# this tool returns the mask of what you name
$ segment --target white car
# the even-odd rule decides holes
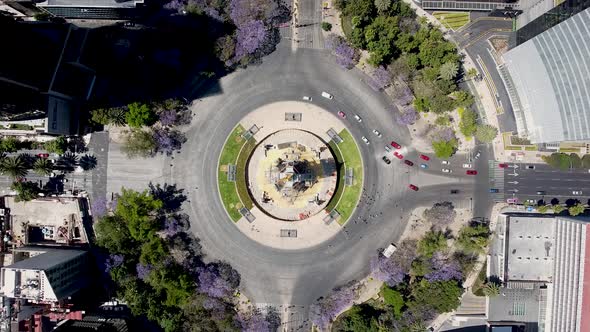
[[[578,196],[580,196],[584,193],[581,191],[572,191],[572,194]]]
[[[446,160],[443,160],[442,159],[441,164],[445,165],[449,165],[450,163],[450,162]]]
[[[362,122],[362,119],[359,115],[355,114],[354,117],[357,121],[357,122],[361,123],[359,122]]]
[[[390,147],[386,145],[385,148],[386,152],[391,152],[391,148]]]
[[[365,144],[369,145],[370,143],[370,141],[364,136],[361,137],[361,138],[365,143]]]
[[[536,205],[537,203],[537,201],[533,199],[527,199],[526,202],[527,204]]]
[[[332,98],[333,100],[333,96],[330,94],[326,92],[322,92],[321,95],[323,97],[331,100]]]
[[[302,99],[306,101],[312,101],[312,97],[307,96],[303,96],[303,98]]]
[[[481,151],[477,151],[476,155],[474,157],[475,159],[479,159],[479,158],[481,155]]]
[[[374,128],[372,132],[378,137],[381,138],[382,136],[382,134],[378,131],[375,129]]]
[[[443,167],[442,172],[446,173],[450,173],[453,171],[450,169],[444,168]]]
[[[396,247],[392,242],[382,253],[386,258],[388,258],[395,252],[397,248]]]
[[[462,166],[462,167],[467,169],[472,168],[472,164],[468,163],[464,163]]]

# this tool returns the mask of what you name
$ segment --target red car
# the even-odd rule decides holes
[[[394,141],[391,142],[391,146],[392,146],[397,149],[401,149],[401,145],[400,145]]]
[[[49,154],[47,153],[40,153],[36,155],[40,158],[49,158]]]
[[[346,114],[344,112],[340,111],[338,111],[338,115],[342,118],[346,118]]]
[[[419,189],[418,187],[412,184],[411,183],[408,187],[413,190],[416,191],[420,190]]]
[[[420,158],[426,161],[428,161],[431,159],[427,156],[422,154],[421,153]]]
[[[508,164],[502,163],[498,165],[500,169],[501,168],[505,168],[509,165]]]
[[[467,170],[466,173],[468,175],[477,175],[477,171],[475,170]]]
[[[409,166],[413,166],[414,164],[413,162],[408,160],[404,160],[404,163]]]
[[[402,155],[396,151],[394,151],[393,154],[394,156],[401,160],[402,158],[403,160],[403,155]]]

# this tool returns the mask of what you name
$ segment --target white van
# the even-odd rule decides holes
[[[332,100],[330,99],[333,99],[333,96],[330,94],[326,92],[322,92],[322,94],[321,92],[322,97]]]
[[[383,256],[384,256],[388,258],[396,251],[397,247],[392,243],[382,252]]]

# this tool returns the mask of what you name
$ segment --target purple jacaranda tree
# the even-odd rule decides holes
[[[150,264],[146,264],[138,263],[136,266],[136,270],[138,278],[145,281],[145,280],[149,275],[149,273],[153,270],[153,266]]]
[[[447,281],[452,279],[461,280],[463,276],[459,264],[455,261],[450,259],[444,254],[440,252],[435,252],[430,260],[431,272],[427,273],[425,276],[426,279],[431,282],[438,281]]]
[[[95,221],[99,218],[100,218],[106,215],[108,211],[107,203],[107,199],[103,197],[98,197],[92,201],[91,204],[91,209],[92,215]]]
[[[355,290],[351,287],[343,287],[338,289],[337,289],[330,295],[321,299],[316,303],[312,304],[310,307],[310,316],[314,324],[323,329],[342,311],[352,305],[355,298]]]
[[[115,254],[111,254],[105,263],[105,272],[108,273],[113,269],[122,265],[124,261],[124,257],[123,255]]]
[[[209,296],[217,298],[228,298],[234,291],[229,282],[221,277],[218,268],[212,264],[197,269],[199,290]]]
[[[345,39],[341,37],[334,34],[330,34],[325,40],[325,44],[326,48],[330,49],[336,57],[336,62],[341,66],[346,69],[350,69],[355,66],[359,59],[359,55],[357,51],[347,43]]]
[[[379,66],[373,71],[369,80],[368,81],[369,86],[374,90],[377,91],[383,90],[385,88],[391,83],[391,73],[387,69],[382,66]]]
[[[237,35],[237,40],[236,47],[235,56],[239,59],[247,55],[252,54],[261,46],[264,41],[266,37],[266,28],[263,22],[259,20],[255,20],[244,24],[245,25],[238,26]]]
[[[445,128],[439,128],[434,134],[434,141],[443,141],[448,142],[455,138],[455,135],[453,129],[448,127],[443,127]]]
[[[412,90],[405,84],[399,83],[394,90],[394,92],[393,96],[397,104],[402,105],[409,105],[413,102],[414,98],[414,96]]]
[[[208,297],[203,301],[203,307],[209,311],[210,312],[212,317],[217,320],[222,320],[226,315],[227,304],[221,300],[216,298]]]
[[[406,107],[396,118],[396,122],[401,125],[409,125],[413,124],[419,119],[419,115],[413,107]]]
[[[241,328],[242,332],[271,332],[271,326],[262,313],[258,310],[254,310],[253,312],[249,313],[239,313],[237,317],[238,322]]]
[[[152,131],[152,135],[156,143],[156,148],[157,152],[163,153],[167,155],[171,155],[175,151],[180,149],[182,144],[186,141],[186,137],[180,131],[161,128],[157,128]]]
[[[230,3],[229,15],[231,19],[237,27],[244,25],[247,23],[261,18],[260,10],[263,8],[258,7],[255,1],[249,0],[231,0]]]
[[[393,287],[401,283],[407,275],[407,271],[405,271],[396,263],[392,257],[388,258],[380,254],[378,254],[370,258],[370,266],[372,274],[375,278],[384,282],[389,286]]]
[[[435,318],[437,314],[435,310],[431,306],[425,305],[421,305],[417,306],[413,306],[407,309],[402,315],[402,325],[408,327],[414,326],[419,324],[428,322]]]
[[[184,228],[182,224],[175,216],[172,216],[165,219],[163,228],[164,232],[168,237],[172,237],[181,232]]]
[[[183,10],[185,8],[186,2],[183,0],[172,0],[167,3],[164,6],[165,9],[171,10],[179,12]]]
[[[172,109],[173,110],[166,110],[162,111],[159,115],[159,120],[161,125],[164,126],[173,126],[176,122],[177,118],[177,114],[176,110]]]

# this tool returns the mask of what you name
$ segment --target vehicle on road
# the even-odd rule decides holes
[[[445,165],[449,165],[450,163],[450,162],[446,160],[443,160],[442,159],[441,164]]]
[[[454,189],[449,192],[452,194],[458,194],[459,192],[459,190],[455,189]]]
[[[346,114],[342,111],[338,111],[338,115],[342,118],[346,118]]]
[[[572,191],[572,195],[580,196],[584,193],[582,191]]]
[[[526,168],[532,170],[536,169],[535,168],[535,166],[533,165],[527,165]]]
[[[491,193],[498,193],[499,191],[499,189],[494,188],[490,188],[489,191]]]
[[[404,163],[409,166],[413,166],[414,164],[412,161],[408,160],[404,160]]]
[[[477,151],[477,152],[474,157],[475,159],[479,159],[481,155],[481,151]]]
[[[386,152],[391,152],[391,148],[390,147],[386,145],[385,147],[384,147]]]
[[[546,195],[546,191],[537,191],[536,194],[539,195]]]
[[[303,96],[303,98],[302,99],[306,101],[312,101],[312,97],[307,96]]]
[[[397,247],[396,248],[395,244],[391,243],[382,253],[386,258],[388,258],[396,251]]]
[[[408,187],[413,190],[416,191],[420,190],[419,189],[418,187],[412,184],[411,183]]]
[[[423,154],[419,154],[421,155],[419,156],[422,160],[429,161],[430,159],[429,157]]]
[[[401,159],[399,160],[403,159],[403,155],[402,155],[396,151],[394,151],[393,154],[396,158]]]
[[[536,205],[537,203],[537,201],[533,199],[528,199],[527,198],[526,203],[532,205]]]
[[[421,166],[420,167],[424,169],[428,169],[428,165],[423,163],[419,165]]]
[[[370,143],[370,141],[364,136],[361,137],[361,138],[365,143],[365,144],[369,145]]]
[[[468,175],[477,175],[477,171],[475,170],[467,170],[466,173]]]
[[[508,167],[508,164],[503,163],[499,163],[501,164],[498,164],[499,168],[504,168]]]
[[[382,135],[378,130],[374,129],[373,130],[372,132],[378,137],[381,138],[382,136]]]
[[[464,168],[471,168],[472,166],[473,165],[469,163],[465,163],[461,166]]]
[[[401,149],[401,145],[400,145],[394,141],[392,141],[391,144],[391,146],[397,149]]]
[[[516,198],[509,198],[505,201],[507,201],[507,203],[512,204],[516,204],[518,201],[518,199]]]
[[[38,156],[37,157],[46,159],[49,158],[49,154],[47,153],[40,153],[36,155]]]
[[[382,159],[385,163],[389,165],[390,163],[391,165],[391,161],[387,156],[383,156]]]
[[[321,95],[323,97],[331,100],[332,98],[333,100],[333,96],[330,94],[326,92],[322,92]]]
[[[450,173],[453,171],[451,169],[443,168],[442,171],[444,173]]]
[[[354,117],[357,121],[357,122],[361,123],[359,122],[362,122],[362,119],[359,115],[355,114]]]

